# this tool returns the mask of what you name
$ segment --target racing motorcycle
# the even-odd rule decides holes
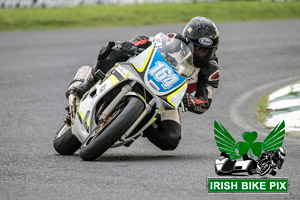
[[[85,93],[81,100],[76,102],[76,115],[67,117],[72,118],[73,123],[65,123],[59,130],[53,142],[55,150],[59,153],[65,155],[69,155],[75,153],[79,148],[79,155],[83,160],[88,161],[95,160],[111,147],[128,146],[141,135],[150,126],[156,126],[155,122],[159,115],[163,114],[165,110],[176,109],[181,105],[185,110],[182,100],[187,88],[187,83],[195,70],[193,63],[193,57],[191,52],[187,46],[181,41],[177,39],[169,37],[162,33],[160,33],[151,38],[152,45],[142,51],[137,48],[133,50],[134,56],[125,62],[118,63],[109,71],[104,75],[102,71],[103,78],[96,83],[89,91]]]

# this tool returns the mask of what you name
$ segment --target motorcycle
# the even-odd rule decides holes
[[[127,61],[118,63],[105,75],[100,71],[103,76],[89,91],[85,93],[81,100],[76,102],[76,115],[67,117],[72,119],[74,123],[65,123],[59,130],[53,142],[55,150],[59,153],[65,155],[69,155],[75,153],[79,148],[79,155],[83,160],[88,161],[95,160],[110,148],[122,146],[128,146],[135,140],[142,135],[144,130],[151,126],[156,126],[155,122],[159,115],[163,114],[165,110],[176,110],[181,105],[185,110],[182,100],[187,88],[187,83],[195,70],[193,63],[193,55],[187,46],[181,41],[177,39],[169,37],[162,33],[160,33],[151,38],[152,45],[143,51],[137,48],[133,50],[134,56]]]
[[[274,176],[277,174],[276,168],[281,169],[284,161],[283,159],[284,155],[283,157],[280,152],[278,153],[274,151],[267,151],[266,153],[265,151],[257,161],[258,173],[259,171],[260,176],[263,176],[267,174],[270,174]]]

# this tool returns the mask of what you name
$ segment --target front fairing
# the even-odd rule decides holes
[[[139,55],[130,61],[132,65],[149,90],[169,104],[173,109],[178,107],[187,88],[187,73],[190,77],[194,71],[194,66],[192,66],[192,55],[189,50],[187,46],[182,42],[177,39],[167,44],[166,39],[168,37],[161,33],[154,37],[152,45],[144,51]],[[170,58],[170,56],[173,60],[173,62],[167,61],[166,59]],[[183,76],[179,75],[182,74]]]

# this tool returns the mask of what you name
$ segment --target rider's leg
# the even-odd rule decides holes
[[[181,139],[181,127],[179,114],[178,110],[166,110],[162,115],[160,121],[159,119],[156,123],[158,127],[154,128],[151,126],[142,133],[149,139],[150,143],[151,142],[161,149],[164,150],[174,150],[178,145]]]
[[[111,51],[107,57],[101,60],[98,60],[96,65],[92,68],[92,70],[91,74],[85,82],[78,85],[74,87],[69,87],[66,94],[67,98],[69,95],[69,94],[73,93],[79,97],[81,98],[89,89],[101,79],[101,77],[98,73],[102,73],[97,70],[99,69],[105,74],[114,66],[116,62],[122,61],[126,61],[128,58],[128,57],[123,55],[121,52],[115,51]]]

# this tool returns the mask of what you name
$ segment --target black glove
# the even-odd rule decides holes
[[[121,51],[125,54],[131,57],[132,56],[134,56],[137,49],[138,49],[134,42],[128,41],[124,41],[126,42],[122,42],[121,47]]]
[[[134,43],[137,47],[138,48],[146,49],[147,48],[151,45],[151,42],[150,42],[148,37],[146,36],[140,36],[136,38],[133,40]]]
[[[200,114],[204,113],[208,109],[209,105],[209,102],[203,98],[197,98],[190,94],[186,93],[183,98],[182,100],[185,107],[190,111],[195,113]]]

